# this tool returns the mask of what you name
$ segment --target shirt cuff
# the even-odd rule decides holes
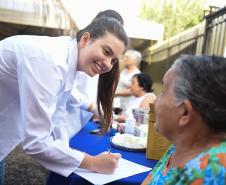
[[[56,148],[67,155],[70,160],[72,159],[73,161],[71,164],[71,169],[68,165],[68,170],[66,167],[63,175],[67,177],[72,173],[75,172],[78,167],[79,167],[83,160],[85,156],[85,153],[75,149],[71,148],[70,148],[63,142],[59,140],[56,140],[53,145]]]
[[[92,102],[84,101],[82,102],[81,103],[80,107],[81,105],[81,109],[86,110],[88,109],[91,103]]]

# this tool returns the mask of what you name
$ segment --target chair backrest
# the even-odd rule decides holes
[[[167,150],[171,144],[171,142],[166,138],[155,131],[155,127],[154,129],[156,119],[155,118],[154,108],[154,104],[150,103],[152,104],[149,104],[150,108],[149,115],[149,122],[148,135],[147,148],[146,153],[146,157],[149,159],[154,159],[159,160]]]

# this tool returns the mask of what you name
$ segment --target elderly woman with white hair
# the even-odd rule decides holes
[[[125,110],[127,105],[131,98],[132,93],[130,89],[130,87],[132,80],[133,75],[140,73],[139,66],[142,59],[142,56],[140,52],[136,50],[132,49],[126,51],[123,57],[123,65],[126,67],[121,71],[120,76],[120,77],[115,95],[114,102],[114,107],[119,107],[123,110]]]

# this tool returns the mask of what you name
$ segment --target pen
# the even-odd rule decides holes
[[[108,150],[108,154],[112,153],[111,152],[111,146],[109,146]]]

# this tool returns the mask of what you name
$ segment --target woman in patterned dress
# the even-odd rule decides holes
[[[155,107],[156,121],[155,128],[158,132],[166,137],[173,143],[169,149],[143,182],[142,185],[188,185],[211,184],[222,185],[226,184],[226,95],[226,58],[215,56],[198,56],[184,55],[179,58],[166,73],[163,80],[163,89],[160,95],[155,102]]]

